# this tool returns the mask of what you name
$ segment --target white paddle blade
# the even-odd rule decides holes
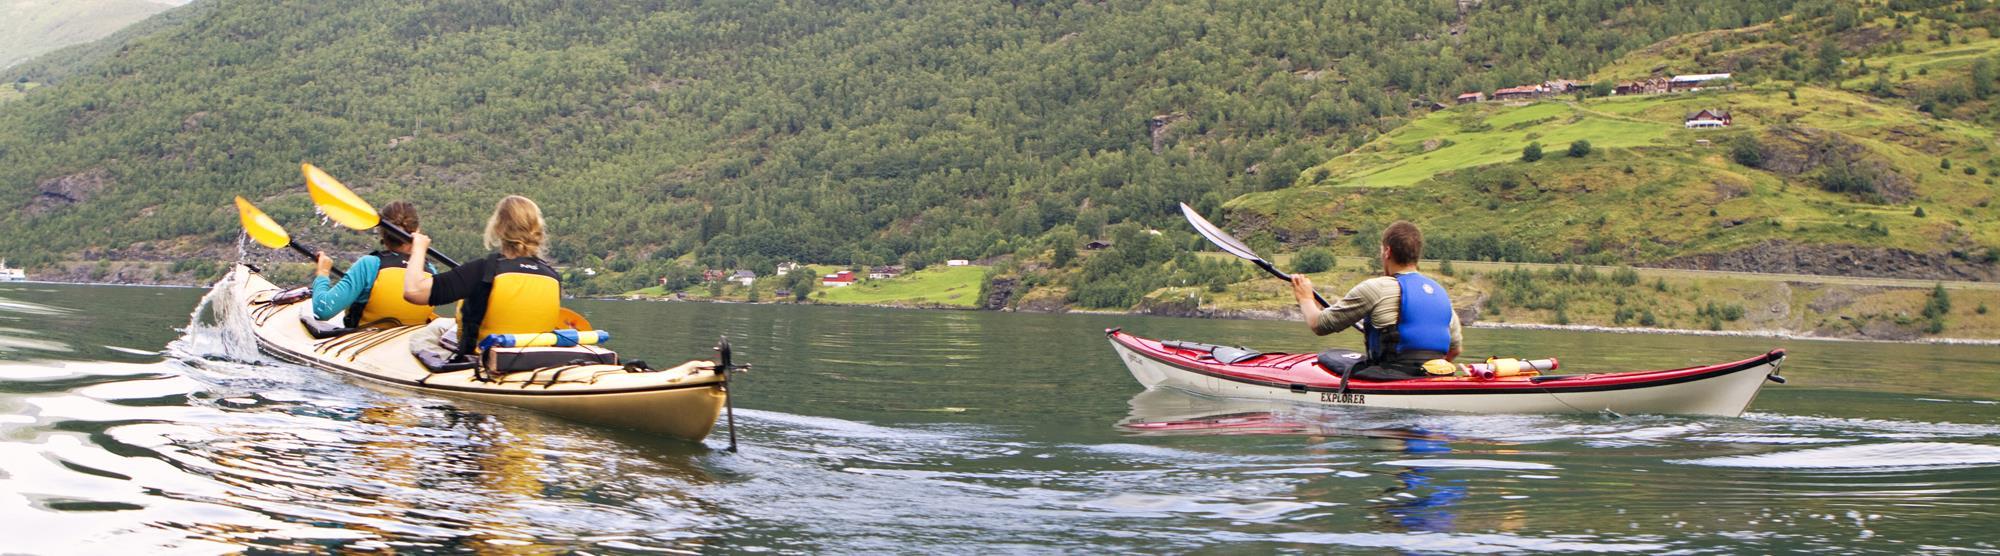
[[[1261,257],[1243,243],[1204,218],[1191,207],[1185,203],[1181,203],[1180,208],[1184,216],[1199,234],[1224,251],[1241,258],[1253,261],[1262,261]]]

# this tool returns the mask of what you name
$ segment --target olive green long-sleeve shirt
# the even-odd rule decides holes
[[[1388,276],[1378,276],[1364,281],[1354,287],[1344,296],[1317,314],[1312,322],[1312,330],[1319,335],[1329,335],[1346,329],[1365,319],[1369,319],[1375,327],[1385,329],[1393,327],[1399,322],[1400,300],[1400,288],[1395,278]],[[1450,344],[1452,348],[1460,348],[1462,344],[1461,324],[1455,310],[1450,321]]]

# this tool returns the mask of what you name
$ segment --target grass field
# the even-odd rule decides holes
[[[1520,107],[1491,103],[1461,106],[1420,119],[1358,149],[1303,172],[1299,185],[1384,186],[1405,186],[1424,181],[1439,173],[1519,159],[1523,148],[1531,142],[1540,142],[1547,153],[1556,156],[1572,142],[1583,138],[1599,148],[1626,148],[1656,145],[1666,140],[1670,132],[1679,127],[1677,123],[1640,119],[1587,111],[1571,103],[1543,102]]]
[[[894,279],[866,280],[851,286],[836,288],[823,288],[814,292],[812,300],[833,304],[851,304],[977,307],[980,301],[978,295],[987,267],[978,266],[945,267],[936,266],[920,271],[912,272]]]
[[[0,103],[2,103],[24,97],[26,92],[40,85],[39,83],[27,82],[25,83],[10,83],[0,84]]]
[[[2000,248],[2000,210],[1991,203],[1996,191],[1988,181],[2000,162],[1990,144],[1992,132],[1966,122],[1937,118],[1853,92],[1774,84],[1695,93],[1590,99],[1581,103],[1562,98],[1524,106],[1488,103],[1435,112],[1302,174],[1296,186],[1237,198],[1226,205],[1231,217],[1265,221],[1265,228],[1297,239],[1337,228],[1359,230],[1406,218],[1448,236],[1491,234],[1530,253],[1554,253],[1585,262],[1658,261],[1695,253],[1727,252],[1774,239],[1809,244],[1853,244],[1932,252],[1947,248],[1970,252]],[[1826,135],[1858,147],[1866,160],[1890,170],[1907,183],[1908,199],[1888,202],[1820,190],[1811,172],[1787,176],[1734,163],[1728,146],[1747,134],[1783,148]],[[1686,113],[1703,108],[1720,108],[1732,111],[1737,125],[1723,130],[1686,130],[1679,123]],[[1519,161],[1519,151],[1530,139],[1544,143],[1544,159],[1534,162]],[[1589,139],[1594,152],[1582,158],[1567,157],[1563,150],[1575,139]],[[1940,169],[1946,159],[1955,162],[1949,172]]]

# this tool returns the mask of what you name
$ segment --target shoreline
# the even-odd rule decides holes
[[[212,286],[206,285],[162,283],[154,284],[103,282],[75,282],[44,280],[24,280],[22,281],[0,282],[0,286],[13,285],[54,285],[77,286],[98,286],[121,287],[150,288],[195,289],[206,289]]]
[[[1938,337],[1901,340],[1870,338],[1831,337],[1779,330],[1731,330],[1725,331],[1675,328],[1621,327],[1592,325],[1497,322],[1478,321],[1466,324],[1467,328],[1507,330],[1532,330],[1632,334],[1761,338],[1804,341],[1823,341],[1976,346],[2000,346],[2000,339]],[[1279,311],[1259,311],[1247,310],[1215,311],[1204,314],[1166,314],[1144,310],[1117,311],[1113,310],[1065,308],[1059,311],[1004,309],[991,311],[996,312],[1114,316],[1128,315],[1191,319],[1285,321],[1296,318]],[[808,302],[752,302],[735,300],[614,297],[575,297],[595,301],[618,302],[648,302],[851,307],[927,311],[990,311],[982,308],[927,305],[888,304],[855,304]],[[0,284],[135,287],[186,289],[201,289],[209,286],[170,284],[139,284],[104,282],[69,282],[42,280],[27,280]]]
[[[1851,338],[1820,336],[1776,330],[1748,330],[1726,331],[1668,328],[1609,327],[1592,325],[1567,325],[1524,323],[1499,323],[1479,322],[1465,325],[1469,328],[1591,332],[1625,334],[1636,334],[1765,338],[1805,341],[1824,341],[1909,344],[2000,346],[2000,339],[1944,338],[1926,338],[1910,340],[1897,340],[1866,338]]]

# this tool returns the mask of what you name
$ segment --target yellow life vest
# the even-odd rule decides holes
[[[486,306],[475,340],[491,334],[534,334],[552,331],[561,327],[561,286],[558,276],[547,262],[531,257],[513,259],[501,259],[496,265]]]
[[[358,317],[350,319],[348,327],[357,327],[390,321],[403,326],[426,324],[437,317],[430,306],[410,303],[402,297],[402,287],[408,261],[404,255],[391,251],[379,251],[372,254],[381,261],[367,298],[359,306]],[[350,315],[355,312],[350,308]]]

